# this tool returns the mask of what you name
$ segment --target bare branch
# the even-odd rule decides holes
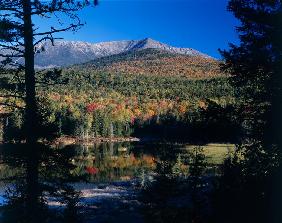
[[[48,35],[52,35],[52,34],[61,32],[68,31],[72,29],[74,29],[78,27],[84,25],[81,23],[77,24],[72,24],[69,26],[65,28],[60,29],[56,29],[53,27],[51,27],[51,31],[38,33],[35,33],[34,36],[39,36]]]
[[[4,54],[0,53],[0,57],[11,58],[21,58],[25,56],[22,54],[15,54],[17,55],[11,54]]]
[[[23,53],[24,55],[24,51],[19,49],[19,46],[11,46],[3,44],[0,43],[0,47],[3,47],[1,48],[0,49],[4,50],[2,49],[6,50],[7,49],[19,52],[19,53]]]
[[[46,41],[50,40],[52,43],[53,45],[54,40],[59,40],[64,38],[55,38],[51,35],[49,36],[47,36],[42,38],[34,43],[34,47],[35,46],[45,41]]]
[[[3,11],[10,11],[15,12],[19,14],[22,14],[24,12],[17,10],[14,6],[13,8],[11,7],[1,7],[0,5],[0,10]]]

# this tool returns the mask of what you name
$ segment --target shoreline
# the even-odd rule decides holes
[[[51,145],[69,145],[82,144],[87,146],[88,145],[92,145],[95,143],[115,142],[137,142],[141,141],[141,139],[136,137],[102,137],[88,138],[84,138],[69,136],[63,136],[58,138],[48,143]]]
[[[100,143],[113,143],[134,142],[144,142],[165,143],[182,144],[194,147],[199,146],[204,146],[209,145],[219,147],[225,147],[226,145],[234,147],[236,143],[228,142],[200,142],[200,143],[188,141],[168,141],[160,138],[142,137],[130,137],[132,136],[126,137],[96,137],[82,138],[82,137],[63,135],[65,136],[58,137],[50,140],[42,139],[37,142],[39,143],[53,147],[61,146],[76,145],[92,146],[93,144]],[[15,144],[25,144],[25,141],[15,142],[6,142],[0,141],[0,145]]]

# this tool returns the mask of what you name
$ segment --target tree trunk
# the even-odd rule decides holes
[[[37,140],[38,135],[37,134],[37,124],[38,126],[37,117],[37,105],[36,98],[35,81],[34,58],[33,35],[33,26],[31,18],[31,5],[30,0],[23,0],[24,22],[24,37],[25,59],[25,78],[26,96],[25,100],[26,104],[25,115],[25,120],[26,136],[27,144],[34,144]]]
[[[27,213],[29,216],[30,222],[37,222],[39,214],[39,189],[38,166],[38,148],[36,148],[36,144],[38,137],[37,130],[38,122],[35,83],[34,57],[33,34],[33,28],[31,12],[31,0],[23,0],[24,26],[24,38],[25,60],[25,86],[26,94],[25,101],[26,105],[25,114],[25,119],[26,141],[28,153],[26,175],[27,192]]]

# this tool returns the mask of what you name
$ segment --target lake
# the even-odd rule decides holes
[[[220,174],[220,166],[226,157],[232,154],[235,145],[227,144],[211,144],[199,146],[176,143],[128,142],[122,143],[97,143],[92,146],[78,145],[59,146],[52,148],[42,145],[37,149],[40,151],[36,159],[36,164],[33,168],[38,169],[38,185],[43,186],[40,190],[45,203],[50,208],[56,210],[60,210],[69,204],[65,200],[71,199],[67,196],[70,194],[74,197],[75,192],[77,192],[77,206],[83,207],[80,211],[86,216],[84,222],[91,222],[93,219],[98,222],[115,222],[116,219],[126,219],[130,222],[144,222],[143,216],[137,211],[145,205],[140,200],[140,192],[150,184],[155,181],[155,177],[159,174],[178,176],[184,179],[189,177],[193,163],[197,162],[199,156],[204,167],[201,173],[204,177],[214,176]],[[0,202],[2,205],[13,202],[16,196],[21,196],[26,193],[24,187],[28,184],[25,178],[28,174],[28,167],[31,160],[34,159],[33,153],[24,146],[14,145],[2,145],[0,149],[1,156],[0,175],[1,179],[0,190]],[[8,188],[9,190],[8,197],[4,196]],[[62,191],[66,194],[58,194],[56,191]],[[110,216],[115,216],[112,220]]]

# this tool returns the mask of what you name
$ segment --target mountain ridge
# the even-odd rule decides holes
[[[90,72],[114,74],[142,75],[173,76],[181,76],[189,78],[207,78],[223,76],[223,74],[219,68],[219,62],[215,59],[196,56],[190,56],[168,52],[168,51],[157,49],[148,48],[142,50],[132,51],[95,59],[87,62],[71,66],[66,69],[82,71],[86,73]]]
[[[92,43],[80,41],[68,41],[64,40],[55,42],[54,47],[49,41],[38,47],[43,50],[43,52],[37,53],[35,59],[36,68],[42,69],[46,68],[59,67],[64,67],[72,65],[84,63],[95,59],[123,53],[142,50],[147,49],[157,49],[169,52],[169,53],[176,54],[201,57],[206,58],[212,58],[205,54],[191,48],[184,48],[174,47],[149,38],[138,40],[127,40],[104,42],[96,43]]]

